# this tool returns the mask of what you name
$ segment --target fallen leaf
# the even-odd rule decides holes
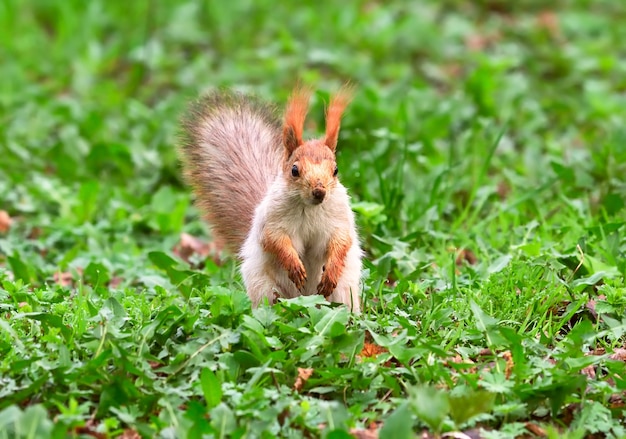
[[[190,257],[194,254],[204,257],[208,256],[209,252],[209,247],[208,243],[204,242],[197,238],[189,234],[185,233],[181,233],[179,243],[174,247],[173,252],[182,259],[188,262]]]
[[[42,234],[42,229],[39,227],[33,227],[27,236],[28,239],[35,240],[39,238]]]
[[[498,183],[496,191],[498,196],[501,200],[505,200],[508,196],[511,190],[510,186],[509,185],[506,181],[503,180]]]
[[[505,374],[506,379],[509,379],[514,367],[514,363],[512,355],[510,351],[505,351],[502,355],[502,356],[505,360],[506,361]]]
[[[364,342],[364,345],[362,350],[359,355],[363,357],[375,357],[382,353],[385,353],[389,351],[385,348],[380,346],[373,343],[368,342]]]
[[[626,349],[622,348],[617,348],[613,351],[615,352],[608,357],[613,360],[617,360],[626,362]]]
[[[103,433],[101,433],[96,430],[98,425],[97,421],[93,418],[91,418],[86,421],[84,426],[78,426],[74,428],[75,434],[81,435],[90,436],[97,439],[104,439],[108,436]]]
[[[595,322],[598,318],[598,315],[595,308],[596,308],[596,303],[597,303],[596,299],[591,299],[585,304],[585,308],[589,311]],[[600,294],[597,298],[598,300],[602,300],[606,299],[606,296]]]
[[[463,439],[473,439],[480,438],[480,436],[478,435],[471,435],[466,432],[463,432],[457,431],[455,432],[451,432],[445,433],[441,436],[442,438]]]
[[[558,17],[555,12],[551,11],[544,11],[539,13],[537,17],[537,23],[539,27],[548,31],[551,35],[555,37],[560,35],[560,26]]]
[[[625,407],[626,396],[626,392],[622,393],[624,394],[614,394],[610,396],[609,400],[610,408],[614,409],[623,408]]]
[[[530,422],[526,422],[525,427],[526,429],[535,435],[541,437],[546,437],[547,435],[544,429],[543,429],[539,426],[536,424]]]
[[[286,408],[280,412],[277,417],[277,420],[280,426],[282,427],[285,423],[286,420],[289,415],[290,417],[290,412],[289,408]]]
[[[360,429],[354,428],[349,431],[349,432],[354,438],[359,439],[378,439],[379,435],[378,436],[378,431],[377,429],[373,430],[368,428],[369,429]]]
[[[515,3],[513,3],[503,0],[486,0],[480,5],[488,11],[495,14],[499,14],[503,16],[503,18],[508,18],[513,11],[514,13],[514,7]]]
[[[495,43],[500,39],[500,35],[496,33],[487,35],[474,34],[466,36],[465,40],[465,44],[468,49],[475,52],[484,50]]]
[[[157,376],[162,377],[166,377],[169,375],[168,374],[159,370],[163,365],[163,364],[157,361],[149,360],[148,363],[151,368],[155,373]]]
[[[53,274],[53,278],[56,284],[63,286],[71,286],[73,282],[72,275],[71,273],[67,272],[56,272]]]
[[[294,385],[294,390],[298,392],[300,391],[308,379],[312,376],[314,369],[310,368],[298,368],[298,375]]]
[[[488,41],[486,37],[480,35],[474,34],[475,35],[470,35],[465,38],[465,43],[466,47],[472,51],[479,51],[484,49],[488,45]]]
[[[181,233],[179,243],[174,246],[173,253],[178,256],[186,262],[190,264],[190,258],[195,254],[202,258],[206,258],[211,256],[215,263],[219,265],[221,262],[219,255],[221,253],[222,247],[218,242],[213,242],[207,243],[187,233]]]
[[[466,260],[469,265],[473,265],[477,263],[477,258],[475,254],[469,249],[460,249],[458,252],[455,262],[457,266],[460,266],[464,264],[462,263]]]
[[[391,276],[385,280],[385,286],[391,288],[395,288],[397,285],[397,280],[391,278]]]
[[[447,367],[451,364],[459,364],[466,365],[470,366],[470,371],[475,371],[469,373],[473,373],[478,369],[472,365],[475,365],[475,363],[473,360],[469,359],[465,359],[458,354],[455,355],[455,356],[446,360],[444,360],[443,365]]]
[[[123,281],[124,280],[120,277],[115,277],[114,275],[109,281],[108,286],[111,288],[115,288],[119,286]]]
[[[0,210],[0,233],[7,233],[11,226],[13,221],[7,212],[3,210]]]
[[[597,348],[587,354],[588,355],[603,355],[606,353],[606,349],[602,347],[598,348]]]
[[[122,434],[117,438],[120,439],[141,439],[141,435],[136,431],[132,429],[125,429]]]
[[[564,425],[571,425],[574,419],[576,414],[580,411],[580,404],[573,403],[566,405],[562,410],[559,419]]]
[[[585,375],[591,379],[595,379],[596,377],[595,367],[594,365],[590,365],[585,367],[581,370],[581,373]]]
[[[456,79],[460,77],[463,71],[462,69],[462,65],[459,63],[454,62],[452,63],[446,64],[442,66],[442,70],[446,75],[449,79]]]
[[[484,348],[480,350],[477,355],[480,356],[489,356],[493,355],[492,350],[488,348]]]

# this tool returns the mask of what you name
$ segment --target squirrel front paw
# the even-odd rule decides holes
[[[294,266],[290,269],[288,274],[289,278],[294,284],[298,291],[302,291],[304,287],[305,283],[307,279],[306,271],[302,263],[301,263]]]
[[[322,295],[327,298],[333,293],[337,285],[337,283],[332,280],[329,276],[323,275],[320,283],[318,284],[317,289],[318,294]]]

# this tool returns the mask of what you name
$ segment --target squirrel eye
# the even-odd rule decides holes
[[[294,164],[291,171],[293,177],[299,177],[299,171],[298,166]]]
[[[338,172],[338,168],[339,167],[335,166],[333,176],[337,176]]]

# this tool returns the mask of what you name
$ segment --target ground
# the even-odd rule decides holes
[[[563,0],[549,3],[529,0],[282,2],[266,0],[203,2],[5,0],[0,6],[2,64],[0,151],[0,438],[96,437],[151,438],[249,437],[410,438],[461,432],[473,438],[555,437],[625,437],[626,345],[626,3],[609,0]],[[311,297],[251,309],[233,259],[217,250],[181,178],[176,153],[179,117],[193,98],[215,87],[235,87],[283,105],[297,81],[316,87],[307,134],[322,133],[324,103],[346,80],[356,85],[356,95],[344,118],[338,149],[339,177],[350,190],[365,253],[362,315]]]

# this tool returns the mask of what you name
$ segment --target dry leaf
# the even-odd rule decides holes
[[[491,349],[487,348],[482,348],[477,355],[480,356],[489,356],[493,355]]]
[[[606,349],[602,347],[599,347],[589,352],[587,355],[603,355],[606,353]]]
[[[359,355],[363,357],[375,357],[382,353],[385,353],[389,351],[385,348],[380,346],[373,343],[368,342],[364,342],[364,345],[362,350]]]
[[[86,421],[84,426],[79,426],[74,428],[75,433],[79,435],[90,436],[97,439],[106,439],[107,435],[103,433],[97,431],[98,422],[93,418],[91,418]]]
[[[7,212],[3,210],[0,210],[0,233],[7,233],[11,226],[13,221]]]
[[[473,265],[477,263],[477,257],[472,251],[468,249],[460,249],[457,255],[455,262],[457,266],[462,266],[464,261],[467,261],[469,265]]]
[[[350,430],[350,433],[354,438],[359,439],[378,439],[378,431],[376,428],[375,430],[369,429],[360,429],[354,428]]]
[[[555,12],[551,11],[544,11],[537,15],[537,22],[539,27],[544,29],[548,31],[552,36],[560,36],[560,28],[559,21],[558,17]]]
[[[278,422],[281,427],[284,425],[287,418],[290,414],[290,412],[289,408],[285,408],[278,414],[277,419]]]
[[[181,233],[179,242],[173,249],[173,253],[189,264],[191,256],[195,254],[202,258],[206,258],[211,255],[215,263],[219,265],[221,262],[219,255],[224,247],[219,243],[214,241],[209,243],[203,241],[187,233]]]
[[[609,405],[611,409],[615,409],[624,408],[625,406],[626,396],[626,392],[622,393],[624,394],[614,394],[610,396],[609,401]]]
[[[622,348],[617,348],[613,351],[615,352],[609,356],[610,359],[614,360],[625,361],[626,363],[626,349]]]
[[[298,368],[298,375],[294,385],[294,390],[298,392],[300,391],[308,379],[312,376],[314,369],[310,368]]]
[[[544,429],[543,429],[539,426],[536,424],[530,422],[526,422],[525,427],[526,429],[535,435],[541,437],[546,437],[547,435]]]
[[[453,63],[446,64],[442,66],[442,70],[446,75],[448,78],[452,79],[456,79],[460,77],[463,71],[462,69],[462,65],[460,63],[456,62],[451,62]]]
[[[461,432],[462,431],[448,432],[442,435],[436,434],[426,430],[422,431],[420,438],[423,439],[436,439],[440,438],[457,439],[480,439],[484,436],[481,436],[481,429],[472,429]]]
[[[597,302],[596,299],[590,299],[585,305],[585,307],[590,313],[594,320],[594,321],[598,319],[598,315],[595,308],[596,308],[596,304]],[[607,296],[603,295],[598,295],[597,300],[605,300]]]
[[[596,377],[595,367],[594,365],[590,365],[585,367],[581,370],[581,373],[585,375],[591,379],[595,379]]]
[[[73,282],[72,275],[71,273],[67,272],[56,272],[53,274],[53,278],[56,284],[63,286],[71,286]]]
[[[511,352],[509,351],[505,351],[502,355],[502,356],[505,360],[506,361],[505,374],[506,379],[509,379],[514,367],[514,364]]]
[[[509,185],[506,181],[503,180],[498,183],[496,192],[498,196],[501,200],[505,200],[508,196],[511,190],[511,189]]]
[[[496,33],[496,34],[485,35],[475,34],[466,36],[465,40],[465,44],[467,48],[471,51],[481,51],[487,48],[492,45],[500,39],[500,35]]]
[[[442,438],[463,439],[473,439],[473,437],[463,432],[457,431],[455,432],[451,432],[445,433],[441,436]]]
[[[132,429],[125,429],[122,435],[118,436],[118,439],[141,439],[141,438],[140,434],[136,431]]]
[[[179,243],[174,247],[173,252],[175,254],[185,261],[189,263],[189,258],[194,254],[198,254],[199,256],[204,257],[208,256],[209,252],[209,245],[197,238],[189,234],[185,233],[181,233]]]
[[[479,35],[470,35],[465,38],[465,43],[466,47],[472,51],[479,51],[484,49],[488,45],[488,41],[486,37]]]
[[[397,280],[393,279],[390,277],[388,277],[385,281],[385,286],[389,287],[390,288],[395,288],[397,285]]]
[[[115,288],[119,286],[122,282],[124,280],[120,277],[113,276],[109,281],[108,286],[111,288]]]
[[[39,238],[42,234],[42,229],[39,227],[33,227],[27,236],[28,239],[35,240]]]

